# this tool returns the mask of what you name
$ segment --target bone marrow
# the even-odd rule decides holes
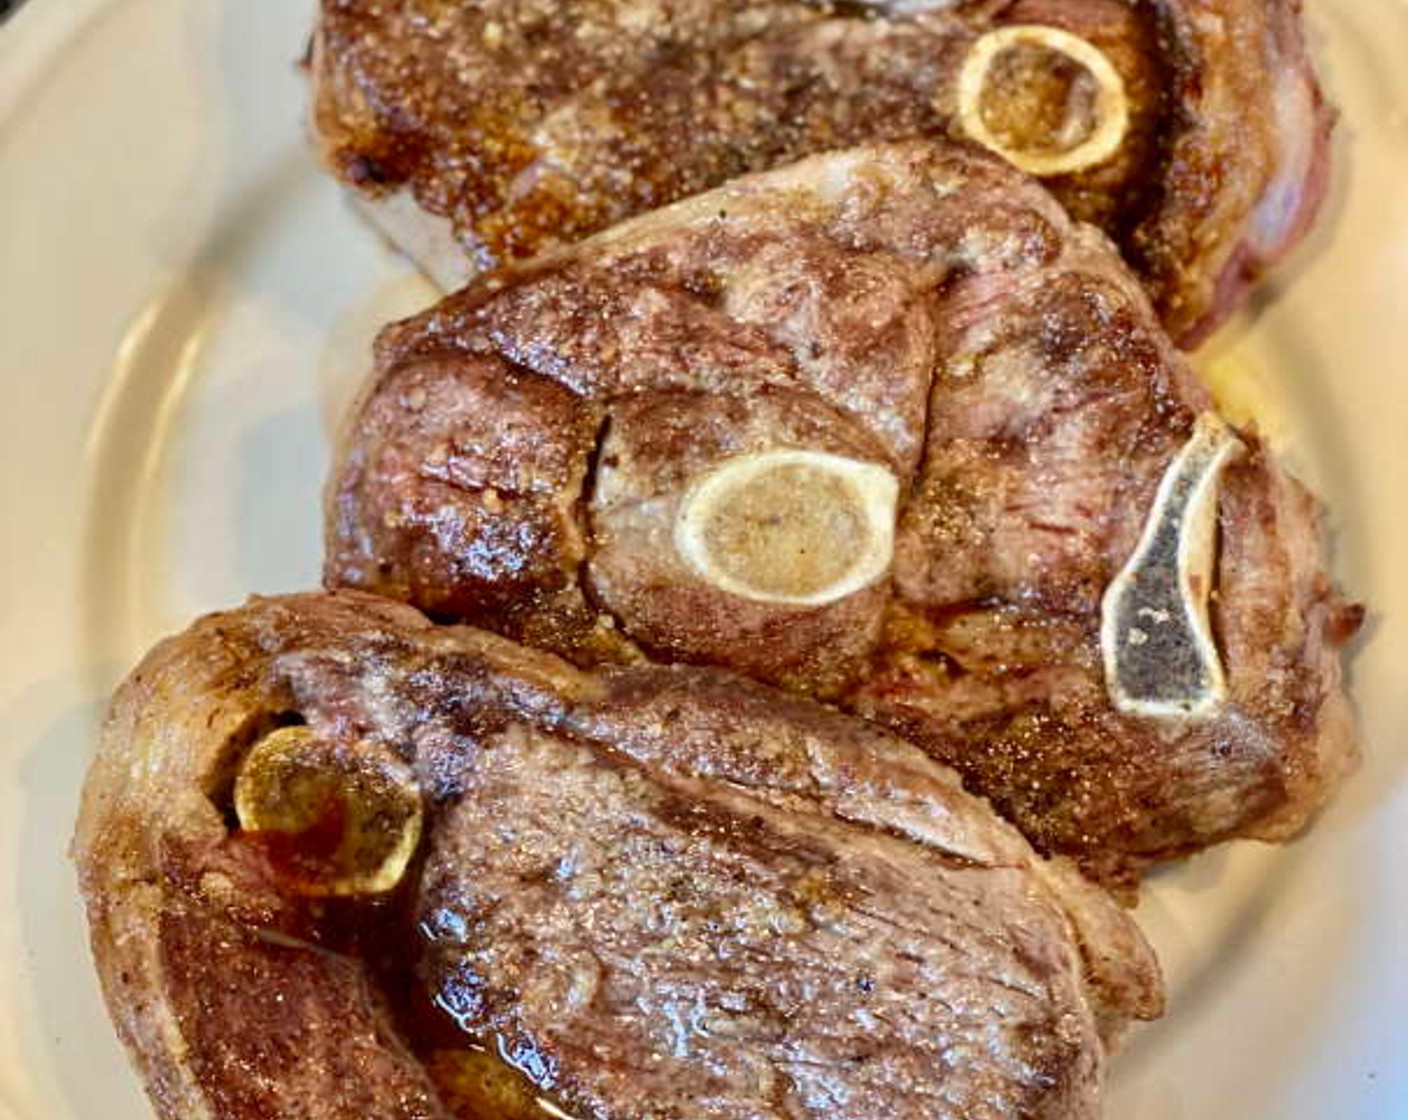
[[[969,50],[956,79],[959,117],[963,130],[973,139],[1029,173],[1041,177],[1071,174],[1105,163],[1119,150],[1129,126],[1129,107],[1123,79],[1108,57],[1090,42],[1061,29],[1039,25],[1007,25],[984,33]]]
[[[723,463],[693,484],[683,503],[673,531],[676,548],[701,578],[727,592],[761,601],[806,606],[830,603],[865,587],[883,575],[891,562],[898,480],[884,467],[803,449],[788,449],[739,457]]]
[[[410,769],[384,746],[366,742],[340,744],[322,738],[303,725],[277,729],[258,741],[243,760],[234,788],[234,803],[241,830],[262,840],[298,888],[308,894],[348,895],[384,893],[397,886],[419,842],[422,827],[420,790]]]
[[[1210,716],[1226,699],[1226,679],[1208,617],[1209,598],[1213,591],[1218,492],[1222,470],[1243,448],[1233,431],[1214,413],[1200,415],[1191,436],[1164,473],[1136,550],[1111,584],[1102,603],[1102,649],[1108,686],[1116,708],[1129,714],[1156,718]]]

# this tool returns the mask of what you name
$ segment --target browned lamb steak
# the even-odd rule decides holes
[[[408,607],[346,592],[267,599],[206,619],[155,649],[119,691],[84,796],[75,845],[98,966],[113,1017],[164,1120],[480,1120],[570,1116],[625,1120],[821,1119],[1095,1120],[1108,1043],[1128,1018],[1157,1016],[1162,992],[1151,951],[1126,913],[1067,865],[1045,861],[941,765],[865,723],[708,669],[614,668],[592,675],[482,632],[434,627]]]
[[[1099,224],[1122,246],[1175,339],[1190,345],[1231,312],[1266,268],[1302,238],[1325,193],[1330,122],[1302,40],[1299,0],[867,0],[827,4],[809,0],[501,0],[460,4],[434,0],[324,0],[310,58],[314,132],[324,160],[387,233],[448,290],[487,266],[535,254],[732,178],[826,150],[885,140],[946,136],[976,139],[1040,176],[1075,216]]]
[[[636,220],[537,264],[492,275],[379,338],[377,375],[351,420],[329,490],[327,583],[375,591],[557,651],[582,664],[642,657],[715,664],[843,704],[892,726],[959,771],[1046,851],[1070,854],[1105,883],[1128,884],[1142,867],[1236,835],[1283,839],[1306,822],[1353,758],[1352,727],[1336,653],[1358,622],[1325,573],[1319,509],[1254,436],[1225,427],[1106,240],[1001,161],[967,147],[912,143],[830,154],[750,178]]]

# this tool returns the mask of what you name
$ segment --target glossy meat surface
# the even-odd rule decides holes
[[[98,967],[114,1019],[165,1119],[540,1116],[539,1097],[578,1117],[1097,1118],[1106,1044],[1128,1018],[1160,1012],[1158,968],[1136,927],[1112,901],[1063,864],[1045,861],[945,770],[908,745],[856,720],[709,670],[645,667],[588,673],[478,631],[433,627],[412,609],[354,593],[271,598],[207,618],[156,648],[118,692],[84,795],[75,848]],[[392,894],[329,902],[301,893],[277,844],[231,821],[228,786],[262,736],[289,725],[346,748],[373,742],[411,764],[425,804],[426,830],[412,868]]]
[[[448,289],[485,268],[568,243],[636,214],[808,154],[883,140],[967,136],[957,92],[963,63],[978,38],[996,28],[1031,25],[1072,32],[1104,54],[1121,81],[1129,108],[1128,129],[1109,159],[1045,180],[1074,216],[1099,224],[1120,244],[1174,337],[1191,344],[1215,326],[1311,225],[1325,189],[1330,120],[1304,46],[1298,0],[975,0],[964,3],[815,3],[803,0],[503,0],[474,5],[428,0],[324,0],[311,55],[314,133],[325,163],[394,239]],[[1024,132],[1059,127],[1082,89],[1053,80],[1053,55],[999,71],[984,102],[987,118]]]
[[[1142,867],[1238,835],[1284,838],[1312,815],[1354,756],[1352,719],[1340,685],[1338,648],[1358,624],[1326,573],[1319,508],[1252,435],[1222,482],[1218,581],[1210,608],[1231,695],[1211,720],[1156,720],[1116,712],[1101,674],[1101,596],[1134,548],[1163,473],[1210,402],[1160,328],[1144,294],[1100,234],[1074,222],[1034,183],[971,148],[910,144],[820,156],[656,212],[531,267],[495,274],[381,335],[376,376],[350,425],[328,493],[328,582],[406,599],[439,616],[467,618],[587,664],[650,658],[716,664],[839,703],[898,729],[959,771],[1045,850],[1073,855],[1104,881],[1130,883]],[[736,595],[690,567],[673,533],[698,481],[724,463],[780,449],[807,449],[888,471],[899,485],[892,562],[881,578],[821,605],[799,606]]]

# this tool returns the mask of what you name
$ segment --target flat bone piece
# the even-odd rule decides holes
[[[318,896],[372,895],[393,889],[402,878],[421,838],[422,810],[419,789],[412,769],[383,746],[370,743],[341,744],[325,741],[302,725],[277,729],[256,743],[243,760],[235,785],[235,811],[243,831],[273,837],[284,835],[300,837],[299,848],[314,850],[316,859],[288,867],[301,893]]]
[[[892,557],[898,480],[888,469],[876,464],[805,449],[783,449],[742,455],[728,460],[694,482],[683,501],[673,529],[676,552],[704,581],[725,592],[758,601],[798,606],[817,606],[836,601],[873,583],[888,570]]]
[[[1118,151],[1129,126],[1129,105],[1123,79],[1103,52],[1083,38],[1057,28],[1035,24],[1019,24],[1000,27],[981,36],[970,49],[962,65],[956,86],[959,120],[968,136],[1033,176],[1048,177],[1082,171],[1106,161]],[[1075,146],[1062,150],[1033,150],[1009,146],[992,133],[983,119],[980,100],[994,61],[1003,51],[1023,45],[1036,45],[1067,56],[1085,69],[1098,86],[1094,109],[1095,123],[1088,136]]]
[[[1201,718],[1213,714],[1226,698],[1225,675],[1209,624],[1208,603],[1212,582],[1219,482],[1222,468],[1242,451],[1242,444],[1226,422],[1211,412],[1200,415],[1189,440],[1166,469],[1135,552],[1107,589],[1102,601],[1101,643],[1107,686],[1115,707],[1126,714],[1155,718]]]

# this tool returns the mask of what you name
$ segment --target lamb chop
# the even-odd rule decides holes
[[[1230,429],[1162,331],[1146,296],[1100,232],[1072,220],[1039,185],[996,158],[967,146],[912,142],[826,154],[732,184],[629,222],[535,264],[494,273],[379,337],[376,376],[351,418],[328,492],[326,583],[402,598],[440,617],[467,619],[587,665],[653,659],[718,665],[841,705],[895,729],[959,772],[1046,852],[1069,854],[1107,885],[1130,888],[1145,867],[1233,837],[1289,838],[1309,820],[1355,756],[1338,652],[1360,621],[1326,574],[1320,509],[1253,432]]]
[[[408,607],[349,592],[266,599],[204,620],[157,647],[119,690],[87,784],[75,843],[95,955],[112,1015],[164,1120],[472,1120],[752,1118],[1094,1120],[1109,1043],[1129,1018],[1157,1016],[1163,1000],[1156,965],[1137,927],[1113,901],[1061,862],[1046,862],[939,764],[862,722],[708,669],[610,668],[594,675],[481,632],[436,627]]]
[[[427,0],[324,0],[310,52],[313,132],[323,161],[382,229],[448,291],[489,266],[537,254],[750,171],[764,170],[813,153],[883,140],[949,136],[980,142],[1042,179],[1076,217],[1101,225],[1120,245],[1175,339],[1191,346],[1231,312],[1265,271],[1307,232],[1325,191],[1331,120],[1306,53],[1298,0],[751,0],[495,0],[467,5]]]

